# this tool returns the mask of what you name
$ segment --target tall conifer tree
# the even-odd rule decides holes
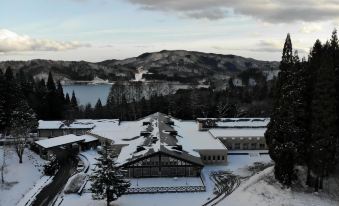
[[[91,189],[93,193],[93,199],[106,199],[107,206],[113,201],[117,199],[124,194],[130,185],[130,183],[123,178],[122,172],[120,168],[116,164],[112,156],[111,156],[113,152],[107,142],[105,142],[102,147],[102,152],[100,157],[96,159],[97,161],[96,166],[97,166],[91,177],[92,182]]]
[[[333,168],[335,153],[336,149],[337,125],[336,93],[335,84],[335,74],[333,62],[324,58],[322,63],[318,71],[315,86],[311,107],[312,111],[311,135],[310,158],[310,167],[316,176],[315,179],[316,181],[314,186],[316,191],[320,188],[322,188],[322,180]],[[325,52],[323,57],[328,57],[330,54],[330,44],[325,44]]]
[[[300,136],[304,129],[299,125],[297,113],[302,112],[302,103],[300,86],[298,83],[300,75],[297,75],[299,71],[299,61],[297,55],[293,55],[293,50],[290,36],[288,33],[283,50],[282,60],[280,64],[280,71],[275,89],[275,93],[273,113],[265,135],[267,144],[269,147],[269,153],[271,157],[275,162],[275,178],[285,185],[290,185],[293,179],[294,171],[294,167],[298,157],[297,151]]]

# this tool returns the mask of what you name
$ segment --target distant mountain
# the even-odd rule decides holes
[[[264,71],[273,71],[278,70],[279,62],[273,61],[263,61],[232,55],[226,55],[179,50],[169,51],[166,50],[158,52],[150,53],[145,53],[137,57],[120,60],[107,60],[100,62],[94,63],[83,61],[58,61],[46,60],[16,61],[10,61],[0,62],[0,69],[4,70],[10,66],[16,73],[21,69],[37,78],[46,78],[49,71],[52,71],[56,79],[68,81],[69,80],[77,81],[82,80],[92,80],[96,77],[113,81],[118,79],[127,80],[133,80],[138,72],[143,71],[143,78],[150,80],[154,79],[163,80],[188,82],[193,81],[226,79],[227,77],[236,75],[243,71],[250,69],[258,69]]]

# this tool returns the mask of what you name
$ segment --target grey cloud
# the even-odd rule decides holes
[[[330,20],[339,17],[339,0],[297,0],[299,1],[291,0],[211,0],[207,1],[205,0],[124,0],[140,6],[140,8],[150,10],[156,10],[168,12],[176,12],[182,15],[182,14],[192,18],[207,18],[212,20],[224,18],[229,15],[226,11],[230,10],[235,14],[249,16],[266,22],[277,23],[283,22],[304,21],[308,22],[313,21]]]

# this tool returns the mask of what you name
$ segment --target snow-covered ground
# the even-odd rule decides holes
[[[228,161],[228,165],[209,166],[205,166],[202,172],[206,188],[206,192],[188,193],[174,193],[152,194],[136,194],[124,195],[111,205],[128,206],[155,206],[159,205],[164,206],[172,206],[175,200],[175,205],[179,206],[184,205],[202,205],[215,195],[213,194],[214,184],[209,177],[209,174],[214,171],[226,170],[241,176],[247,176],[252,173],[246,169],[255,162],[262,162],[266,163],[271,161],[268,155],[255,156],[245,155],[230,155]],[[85,193],[80,196],[76,194],[64,195],[62,206],[75,205],[95,206],[106,205],[105,201],[92,200],[91,193]],[[91,169],[93,169],[93,164],[97,155],[95,151],[91,150],[91,151],[81,153],[85,155],[91,164]],[[159,178],[158,182],[155,177],[154,179],[147,183],[147,185],[154,186],[149,183],[154,183],[155,186],[171,180],[164,180],[164,178]],[[140,183],[147,180],[146,179],[139,179]],[[89,188],[90,183],[87,184],[86,188]],[[135,183],[135,178],[132,182]]]
[[[319,194],[300,192],[284,189],[273,179],[273,168],[271,167],[242,182],[239,188],[233,193],[221,201],[216,205],[249,206],[306,206],[335,206],[339,205],[339,200],[332,199],[327,195],[320,192]],[[206,192],[188,193],[174,193],[152,194],[142,194],[124,195],[111,205],[118,206],[159,206],[170,206],[175,205],[179,206],[192,205],[201,205],[205,203],[214,196],[213,192],[214,184],[208,175],[214,171],[230,171],[237,175],[244,177],[250,176],[252,172],[248,170],[248,166],[252,165],[256,162],[260,162],[267,163],[271,161],[268,155],[253,156],[249,155],[230,155],[228,158],[228,165],[206,166],[203,170],[203,177],[206,187]],[[62,204],[64,206],[70,205],[101,206],[106,205],[105,201],[92,200],[91,193],[85,193],[81,196],[77,195],[65,195]],[[92,150],[88,152],[83,153],[89,160],[93,169],[92,165],[95,161],[96,152]],[[152,183],[157,184],[163,182],[161,177],[158,182],[156,178],[146,184],[148,185]],[[146,179],[142,179],[140,183]],[[134,184],[136,180],[132,180]]]
[[[198,177],[181,177],[179,178],[139,178],[131,179],[130,181],[132,189],[133,188],[152,187],[168,187],[187,186],[203,186],[203,184],[200,178]]]
[[[216,205],[222,205],[242,206],[246,205],[255,206],[302,206],[306,205],[313,206],[335,206],[339,205],[339,197],[332,194],[321,192],[315,194],[311,192],[304,192],[300,190],[282,189],[281,185],[274,180],[273,175],[273,168],[271,167],[243,181],[240,186],[231,194]],[[174,204],[178,206],[185,205],[201,205],[205,203],[210,199],[214,197],[213,190],[215,186],[209,175],[211,172],[223,170],[232,172],[237,175],[244,177],[250,176],[252,172],[248,170],[248,166],[252,165],[256,162],[260,162],[267,163],[271,161],[268,155],[261,155],[257,156],[247,155],[229,155],[227,165],[207,166],[202,170],[203,178],[206,188],[206,192],[188,193],[139,194],[124,195],[111,205],[119,206],[155,206],[159,205],[164,206],[171,206]],[[7,157],[6,181],[14,184],[10,187],[0,186],[0,206],[15,206],[32,187],[41,181],[43,160],[26,148],[24,155],[24,163],[20,165],[13,149]],[[90,193],[85,193],[80,196],[76,194],[69,194],[63,196],[62,206],[76,205],[91,206],[102,206],[106,205],[105,201],[93,200]],[[186,178],[181,179],[167,178],[154,178],[149,181],[145,178],[141,179],[133,179],[132,184],[136,184],[146,186],[157,186],[165,184],[176,185],[171,182],[182,183]],[[90,164],[89,174],[94,168],[95,159],[98,155],[95,149],[82,153],[86,158]],[[193,184],[199,184],[193,179],[187,178]],[[90,182],[86,185],[86,189],[90,187]],[[0,146],[0,151],[2,155],[2,150]],[[339,184],[339,180],[336,184]]]
[[[7,166],[5,172],[5,181],[10,184],[6,186],[0,183],[0,206],[14,206],[23,198],[25,194],[29,192],[32,187],[38,182],[43,175],[43,171],[42,167],[44,162],[40,157],[28,149],[25,150],[23,157],[23,163],[19,164],[18,158],[13,148],[9,148],[9,153],[6,159]],[[0,147],[0,164],[2,164],[3,153],[3,149],[4,148]]]
[[[246,205],[257,206],[284,206],[282,205],[291,206],[339,206],[339,199],[331,198],[326,194],[321,192],[317,194],[311,192],[307,193],[306,192],[296,191],[289,189],[282,189],[282,186],[274,180],[273,167],[270,167],[256,175],[253,176],[248,180],[241,185],[236,191],[219,203],[219,205],[223,205],[242,206]]]

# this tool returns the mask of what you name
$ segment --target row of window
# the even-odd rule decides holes
[[[225,160],[225,156],[221,155],[222,156],[218,155],[214,155],[210,156],[202,156],[203,160],[205,161],[209,160],[207,161],[215,160],[213,161],[217,160],[220,161],[221,160]]]
[[[229,144],[227,145],[228,149],[232,150],[233,149],[237,150],[238,149],[248,150],[249,149],[265,149],[266,147],[267,146],[263,143],[260,143],[258,148],[258,143],[250,143],[252,144],[246,143],[235,143],[234,146],[234,148],[232,144]],[[242,144],[242,148],[241,146]]]
[[[166,168],[161,168],[161,171],[159,167],[155,167],[151,168],[129,168],[127,174],[129,177],[139,177],[158,176],[198,176],[199,174],[199,169],[197,169],[193,167],[188,167],[186,168],[182,167],[174,168],[176,167]]]
[[[159,165],[159,164],[158,160],[157,162],[152,162],[147,161],[143,162],[139,162],[133,165],[138,166],[148,166]],[[162,165],[180,165],[178,166],[183,165],[189,165],[191,164],[182,161],[178,161],[176,162],[161,162]]]

